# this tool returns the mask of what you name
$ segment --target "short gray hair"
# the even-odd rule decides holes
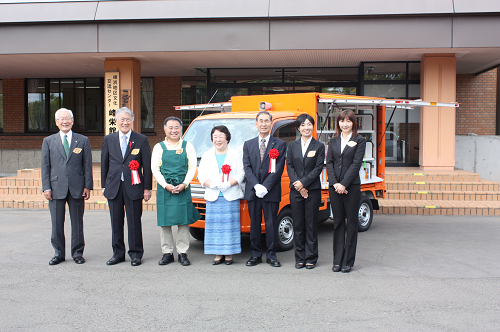
[[[117,110],[115,114],[115,120],[118,121],[118,117],[120,113],[126,113],[131,116],[133,122],[134,118],[134,115],[132,111],[127,107],[122,107]]]
[[[70,110],[65,108],[61,108],[59,109],[55,112],[55,119],[58,120],[59,116],[58,117],[59,113],[59,112],[64,111],[66,111],[70,113],[72,119],[73,118],[74,118],[73,112]]]

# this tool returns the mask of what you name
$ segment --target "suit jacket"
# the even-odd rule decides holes
[[[77,199],[82,198],[84,188],[93,189],[92,160],[91,149],[89,141],[87,137],[73,132],[68,157],[66,156],[59,132],[48,137],[44,138],[42,148],[42,160],[41,164],[42,184],[43,191],[52,190],[52,199],[63,199],[67,197],[68,190],[73,198]]]
[[[326,164],[329,184],[329,186],[333,186],[335,183],[339,183],[346,187],[352,184],[360,184],[359,171],[364,157],[366,144],[366,139],[359,134],[355,137],[351,137],[349,141],[357,143],[352,147],[347,145],[342,153],[340,152],[341,148],[341,136],[332,138],[329,145]]]
[[[124,176],[124,185],[125,191],[129,198],[133,200],[143,199],[144,189],[152,190],[151,150],[147,136],[132,131],[130,137],[125,155],[123,158],[119,138],[119,131],[104,137],[101,159],[101,178],[102,188],[105,188],[104,196],[109,199],[114,199],[118,193],[122,172]],[[139,164],[138,172],[141,184],[132,185],[131,171],[128,164],[135,159]]]
[[[277,202],[281,202],[281,178],[284,168],[286,149],[286,143],[283,141],[272,136],[270,137],[264,157],[261,163],[259,146],[260,142],[260,135],[255,138],[245,141],[243,148],[243,163],[246,179],[246,183],[244,199],[249,200],[255,200],[257,196],[253,187],[257,184],[262,184],[269,192],[263,197],[264,201]],[[269,163],[270,165],[269,151],[274,148],[278,150],[279,155],[276,161],[276,173],[269,173]]]
[[[306,189],[321,189],[321,182],[319,176],[322,171],[325,159],[325,145],[313,138],[312,138],[303,158],[301,143],[302,137],[300,139],[289,143],[287,150],[287,170],[290,181],[290,188],[294,188],[293,183],[298,180],[301,182]]]
[[[235,179],[238,183],[238,185],[233,186],[223,192],[223,195],[226,200],[231,201],[243,198],[243,188],[242,184],[245,175],[242,162],[242,157],[240,151],[234,149],[229,146],[225,159],[224,164],[228,164],[231,168],[229,175],[229,179]],[[221,180],[221,175],[215,155],[215,149],[213,146],[210,150],[204,153],[200,162],[198,169],[198,178],[202,186],[207,179],[219,181]],[[217,189],[206,188],[204,196],[205,200],[213,202],[213,201],[217,200],[220,191]],[[228,179],[224,176],[226,181]]]

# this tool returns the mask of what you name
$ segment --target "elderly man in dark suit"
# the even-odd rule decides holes
[[[74,117],[72,111],[62,108],[55,112],[55,123],[61,131],[43,139],[41,170],[43,194],[49,202],[52,224],[52,230],[51,243],[55,250],[55,256],[50,260],[49,265],[56,265],[65,260],[65,238],[64,233],[65,207],[68,203],[71,222],[71,254],[76,264],[84,264],[83,252],[85,244],[83,230],[84,200],[90,199],[90,192],[93,188],[92,163],[91,149],[88,137],[72,132],[72,126],[74,122]]]
[[[260,135],[245,142],[243,149],[243,162],[246,179],[246,185],[244,199],[248,201],[251,224],[250,232],[251,250],[251,258],[247,261],[246,266],[254,266],[262,262],[261,233],[262,211],[264,215],[266,230],[266,262],[275,268],[281,266],[276,254],[278,247],[278,222],[277,218],[281,196],[281,176],[284,168],[286,149],[286,143],[270,135],[272,127],[272,115],[266,111],[262,111],[257,114],[256,125]]]
[[[129,108],[123,107],[116,111],[115,118],[119,131],[109,135],[105,136],[101,156],[101,181],[104,195],[108,200],[111,219],[113,256],[106,265],[113,265],[125,261],[124,226],[125,209],[127,217],[129,252],[132,267],[140,265],[143,255],[143,244],[141,219],[142,215],[142,199],[147,202],[151,197],[152,182],[151,159],[151,150],[147,136],[132,131],[134,115]]]

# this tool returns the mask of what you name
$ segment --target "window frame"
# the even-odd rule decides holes
[[[51,81],[58,81],[59,89],[59,95],[61,92],[61,80],[73,80],[73,90],[76,90],[76,80],[83,80],[84,93],[83,94],[84,103],[81,112],[83,112],[83,118],[87,120],[87,79],[99,79],[99,92],[101,103],[101,126],[96,130],[88,130],[87,125],[87,121],[85,121],[83,130],[79,130],[77,131],[86,135],[104,135],[104,77],[74,77],[72,78],[26,78],[24,81],[25,91],[24,95],[25,107],[25,133],[44,133],[42,134],[50,133],[54,133],[58,132],[58,128],[52,128],[51,120],[50,98],[51,94],[50,87]],[[44,116],[45,122],[45,129],[29,129],[29,125],[28,121],[29,115],[28,82],[33,79],[43,80],[45,89],[44,94],[44,100],[45,112]],[[59,101],[59,108],[61,108],[61,102]],[[75,113],[74,109],[71,110]],[[76,99],[74,98],[74,103]]]

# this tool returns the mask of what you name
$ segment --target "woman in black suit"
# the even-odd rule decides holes
[[[357,122],[354,112],[350,110],[341,112],[337,120],[337,130],[335,135],[331,140],[329,144],[326,163],[329,185],[330,200],[334,217],[334,240],[333,249],[334,253],[333,272],[349,272],[354,265],[357,241],[358,225],[358,216],[359,202],[361,197],[359,172],[365,152],[366,139],[357,133]]]
[[[296,126],[301,134],[301,139],[289,143],[287,150],[287,170],[290,181],[290,201],[293,219],[295,256],[297,269],[303,268],[304,266],[308,269],[313,269],[317,263],[318,257],[317,226],[318,213],[321,199],[321,185],[319,176],[323,168],[325,155],[325,145],[313,138],[312,135],[314,128],[314,120],[309,114],[301,114],[296,121]]]

